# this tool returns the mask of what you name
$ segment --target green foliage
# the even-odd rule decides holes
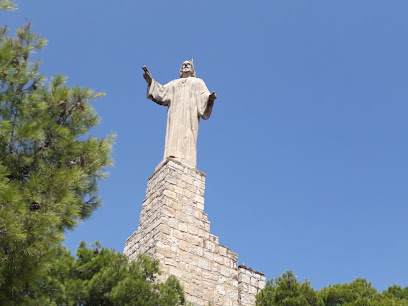
[[[408,287],[402,288],[401,287],[397,285],[394,285],[390,287],[389,286],[387,290],[382,293],[386,296],[388,296],[393,297],[400,300],[408,300]]]
[[[256,305],[284,305],[288,306],[307,305],[342,306],[404,306],[408,305],[408,287],[404,288],[395,285],[380,293],[365,279],[359,278],[347,284],[342,284],[330,285],[317,291],[310,287],[310,282],[299,283],[296,278],[290,270],[281,276],[273,280],[268,281],[266,287],[257,294],[256,299]]]
[[[159,269],[159,261],[145,255],[140,255],[136,261],[129,263],[128,258],[124,255],[103,247],[97,242],[92,249],[87,248],[83,241],[77,251],[77,261],[63,248],[58,249],[58,259],[52,268],[50,275],[40,281],[42,285],[36,293],[35,300],[44,302],[45,305],[167,305],[171,306],[185,304],[184,293],[179,281],[172,275],[164,282],[158,281]]]
[[[321,289],[320,294],[326,306],[327,305],[333,306],[338,305],[358,305],[366,303],[376,298],[378,294],[376,289],[372,288],[371,284],[364,279],[358,278],[348,284],[329,285],[328,287]]]
[[[30,23],[17,30],[16,37],[9,37],[5,26],[0,29],[0,304],[25,304],[33,298],[38,279],[47,274],[59,251],[58,247],[63,239],[64,230],[72,228],[81,220],[90,216],[100,203],[97,193],[98,180],[105,177],[104,169],[111,164],[110,155],[113,137],[101,138],[86,136],[91,128],[100,120],[89,102],[103,95],[86,88],[65,86],[66,77],[60,75],[54,76],[47,86],[43,76],[38,72],[39,62],[30,63],[29,58],[32,53],[40,49],[46,44],[46,40],[30,31]]]
[[[357,279],[347,284],[343,284],[331,285],[320,290],[319,295],[327,306],[336,306],[340,305],[353,306],[378,306],[397,305],[399,306],[408,305],[408,301],[406,294],[404,298],[404,290],[398,286],[394,286],[380,294],[376,289],[372,287],[371,283],[366,280],[358,277]],[[405,288],[405,295],[408,291],[408,288]]]
[[[0,0],[0,10],[16,10],[17,8],[17,6],[14,1],[6,0]]]
[[[306,281],[302,283],[298,281],[295,275],[290,271],[288,271],[281,276],[268,281],[265,288],[259,292],[256,298],[256,305],[262,305],[303,306],[314,306],[323,305],[315,290],[310,286],[310,282]]]
[[[82,242],[77,252],[77,261],[61,244],[65,230],[73,228],[78,222],[90,216],[100,203],[97,193],[97,181],[105,177],[104,169],[111,164],[110,155],[113,137],[101,138],[87,136],[89,130],[100,121],[89,102],[104,95],[85,88],[65,86],[66,76],[55,75],[48,84],[39,72],[39,62],[29,63],[30,54],[44,47],[46,40],[30,31],[30,23],[17,30],[17,36],[9,38],[6,27],[0,28],[0,305],[176,305],[185,304],[183,288],[175,277],[171,276],[164,282],[158,280],[159,262],[147,256],[140,255],[137,261],[129,263],[126,256],[104,248],[97,242],[93,251]],[[0,0],[0,9],[13,9],[13,2]]]

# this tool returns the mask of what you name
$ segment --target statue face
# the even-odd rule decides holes
[[[194,72],[194,69],[192,63],[188,61],[184,61],[180,69],[180,72],[183,78],[184,77],[193,76]]]

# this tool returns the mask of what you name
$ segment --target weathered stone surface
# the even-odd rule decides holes
[[[175,275],[183,284],[188,301],[195,305],[205,305],[209,303],[216,305],[255,305],[255,296],[259,290],[265,286],[265,276],[261,273],[237,264],[238,255],[219,243],[219,237],[210,234],[210,223],[204,211],[204,192],[206,175],[196,169],[183,165],[177,161],[168,158],[149,179],[140,217],[138,231],[134,233],[127,239],[124,252],[131,260],[135,260],[138,253],[147,253],[160,260],[164,278],[170,274]]]
[[[238,268],[238,283],[239,305],[255,305],[255,296],[260,290],[264,288],[266,279],[263,273],[253,270],[245,266],[241,265]]]
[[[147,98],[157,103],[168,107],[168,115],[165,144],[164,161],[170,157],[193,167],[196,168],[196,160],[197,138],[200,118],[206,120],[210,117],[216,96],[215,92],[210,93],[202,79],[197,78],[192,60],[183,62],[180,72],[180,78],[172,81],[165,85],[161,85],[153,79],[148,69],[144,66],[142,67],[145,73],[143,75],[147,83]],[[197,176],[191,176],[188,170],[183,172],[187,174],[183,180],[190,184],[186,189],[196,190],[193,181]]]

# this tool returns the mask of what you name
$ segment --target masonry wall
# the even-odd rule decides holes
[[[237,266],[238,255],[219,243],[219,238],[210,233],[210,223],[204,211],[205,173],[188,167],[170,159],[163,163],[149,179],[140,217],[138,230],[127,239],[124,252],[131,260],[135,260],[138,253],[147,253],[160,260],[162,271],[165,276],[172,274],[179,278],[185,289],[187,300],[197,305],[204,305],[210,303],[217,305],[255,305],[255,295],[265,284],[265,278],[262,273]]]
[[[260,272],[251,269],[241,264],[238,268],[238,281],[239,303],[241,305],[255,305],[255,296],[259,291],[259,290],[264,288],[265,286],[266,279],[264,274]]]

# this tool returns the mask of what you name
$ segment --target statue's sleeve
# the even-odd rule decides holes
[[[171,101],[171,82],[165,85],[162,85],[157,82],[153,79],[150,85],[148,85],[147,90],[147,98],[155,102],[160,105],[169,106]]]
[[[198,99],[199,105],[198,109],[200,118],[204,119],[205,120],[209,119],[211,114],[214,103],[214,101],[210,101],[209,99],[210,93],[205,84],[204,81],[201,80],[199,88],[199,95]]]

